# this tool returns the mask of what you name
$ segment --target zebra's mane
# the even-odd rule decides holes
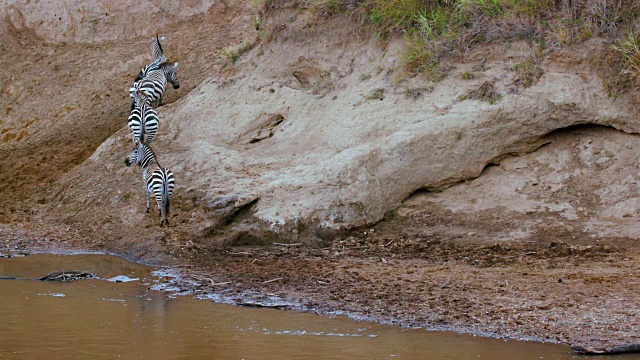
[[[140,141],[139,146],[141,147],[142,153],[141,155],[143,160],[147,158],[149,154],[150,156],[150,162],[153,161],[158,167],[162,168],[159,163],[157,159],[156,155],[152,148],[147,144],[141,143]]]

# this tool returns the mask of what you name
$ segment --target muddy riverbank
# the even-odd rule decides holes
[[[292,308],[321,313],[349,313],[354,317],[403,326],[446,330],[509,339],[523,339],[603,348],[640,341],[636,329],[640,326],[637,311],[640,306],[640,298],[635,290],[640,269],[640,254],[632,248],[633,242],[621,243],[619,239],[603,239],[596,245],[585,245],[566,236],[542,243],[476,244],[445,237],[411,233],[417,220],[398,218],[321,247],[313,248],[294,244],[257,247],[237,247],[210,251],[199,249],[196,243],[186,243],[172,255],[167,254],[159,263],[173,264],[183,277],[180,287],[201,294],[208,294],[231,303],[253,302],[259,304],[287,303]],[[9,229],[4,228],[0,251],[64,250],[92,248],[75,239],[54,236],[28,242],[25,233],[7,236]],[[437,223],[447,219],[432,213],[430,221]],[[394,230],[401,230],[394,240],[388,236]]]
[[[0,279],[10,277],[24,280],[0,280],[0,292],[2,323],[0,327],[0,356],[7,358],[73,357],[81,354],[86,357],[146,357],[150,356],[166,358],[197,357],[260,359],[304,358],[343,359],[364,359],[398,357],[405,359],[478,359],[574,359],[571,349],[560,345],[490,339],[444,332],[429,332],[422,329],[401,329],[396,326],[349,319],[343,316],[318,316],[314,314],[246,306],[242,307],[213,303],[209,299],[221,300],[216,294],[194,296],[175,287],[171,271],[130,263],[119,257],[97,254],[66,255],[35,254],[0,259]],[[96,274],[95,278],[66,282],[33,280],[47,272],[63,268],[81,269]]]

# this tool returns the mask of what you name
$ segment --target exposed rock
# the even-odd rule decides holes
[[[486,71],[471,81],[452,76],[438,83],[432,91],[416,98],[399,91],[387,91],[382,101],[363,101],[363,95],[377,89],[396,89],[401,44],[394,41],[384,48],[375,41],[343,40],[349,38],[347,33],[323,37],[323,29],[306,35],[315,39],[313,43],[285,31],[279,38],[246,54],[237,64],[231,78],[212,77],[177,103],[162,109],[163,126],[155,145],[163,164],[175,171],[177,184],[175,206],[180,212],[181,194],[197,194],[197,210],[178,216],[191,225],[178,225],[180,231],[195,237],[218,238],[223,244],[233,239],[249,237],[258,243],[271,236],[318,241],[344,229],[376,222],[418,189],[440,189],[461,180],[478,176],[487,164],[498,162],[505,155],[529,152],[543,144],[541,137],[557,129],[587,123],[610,126],[626,131],[640,131],[630,106],[621,97],[615,102],[607,97],[600,79],[586,70],[588,54],[566,52],[566,56],[574,58],[572,66],[544,64],[544,75],[534,85],[510,95],[507,88],[514,73],[504,64],[498,48],[486,61]],[[116,188],[133,193],[132,201],[111,203],[119,208],[121,220],[141,221],[142,194],[131,186],[104,182],[111,175],[123,180],[134,178],[122,167],[105,172],[98,164],[121,162],[117,159],[128,151],[127,129],[123,129],[102,145],[88,161],[71,176],[78,185],[63,195],[66,200],[79,205],[86,202],[80,194],[90,189],[100,189],[101,196],[113,199]],[[479,100],[458,100],[460,96],[486,83],[487,79],[496,79],[491,93],[502,95],[501,101],[492,104]],[[250,211],[219,210],[220,200],[230,196],[251,197]],[[323,89],[330,92],[320,94],[310,84],[319,82],[313,75],[328,73]],[[406,79],[405,88],[425,82],[418,79]],[[527,44],[512,48],[515,55],[527,51]],[[345,24],[333,28],[349,31]]]
[[[41,37],[51,42],[98,42],[106,40],[122,40],[131,39],[141,35],[154,34],[158,27],[187,18],[195,14],[206,12],[213,4],[214,0],[191,0],[178,2],[165,0],[157,1],[144,0],[135,2],[119,0],[112,1],[92,0],[36,1],[8,0],[0,3],[0,27],[7,25],[18,30],[27,28],[32,29]]]
[[[81,279],[91,278],[95,278],[95,274],[82,271],[72,270],[64,270],[60,271],[57,271],[37,279],[43,281],[53,281],[70,282],[75,281]]]

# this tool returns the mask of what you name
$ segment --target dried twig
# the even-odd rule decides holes
[[[265,304],[248,301],[244,302],[241,302],[237,305],[249,307],[266,308],[285,308],[289,306],[290,305],[284,304]]]
[[[302,243],[294,243],[290,244],[284,243],[273,242],[272,244],[278,246],[284,246],[288,247],[293,246],[299,246],[304,244]]]
[[[235,255],[252,255],[252,253],[248,252],[231,252],[228,254]]]
[[[202,281],[209,282],[209,285],[214,286],[225,285],[233,283],[231,281],[215,283],[213,279],[203,276],[195,274],[191,274],[191,277],[197,280]]]
[[[274,278],[276,279],[266,280],[268,281],[263,281],[263,284],[265,284],[273,282],[284,279],[282,278]]]

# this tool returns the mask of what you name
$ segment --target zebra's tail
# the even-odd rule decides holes
[[[135,90],[134,97],[138,104],[142,105],[142,102],[147,102],[147,95],[142,91],[143,90],[138,88],[138,89]]]
[[[145,127],[143,124],[140,128],[140,135],[138,140],[140,144],[141,143],[147,144],[148,142],[149,141],[145,140]]]
[[[167,59],[164,54],[164,50],[162,46],[161,41],[162,41],[166,40],[164,36],[160,38],[156,33],[156,38],[154,42],[153,50],[155,59],[153,63],[161,63],[167,60]]]

